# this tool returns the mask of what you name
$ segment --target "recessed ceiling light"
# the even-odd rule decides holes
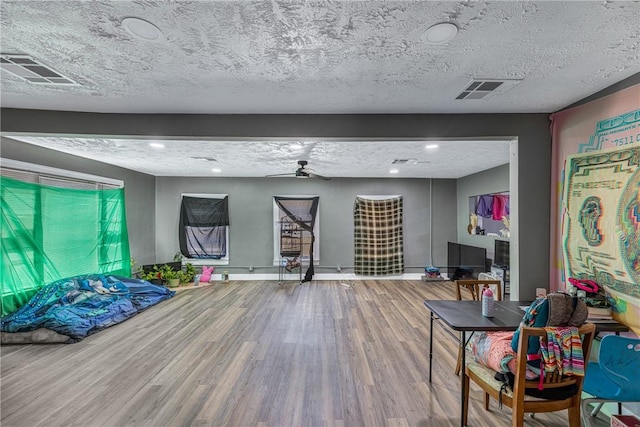
[[[164,148],[164,144],[155,142],[151,142],[153,143],[149,143],[149,145],[150,147],[159,149]]]
[[[210,170],[213,172],[216,173],[221,173],[221,169],[217,168],[214,168]]]
[[[388,172],[391,174],[398,174],[399,172],[399,170],[397,169],[392,169]]]
[[[438,148],[438,144],[429,144],[424,147],[427,149],[433,149]]]
[[[449,41],[454,38],[458,31],[458,28],[455,24],[446,22],[442,22],[434,25],[430,27],[425,31],[424,36],[425,41],[430,44],[440,44],[445,43]]]
[[[132,35],[137,38],[148,41],[157,41],[161,39],[163,35],[160,29],[152,23],[142,19],[134,17],[127,17],[122,20],[122,26]]]

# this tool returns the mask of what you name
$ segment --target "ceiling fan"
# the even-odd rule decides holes
[[[318,178],[324,180],[329,180],[332,178],[325,177],[317,174],[311,169],[305,168],[308,163],[306,160],[300,160],[297,162],[299,167],[294,173],[290,173],[267,175],[267,177],[290,176],[294,176],[297,178]]]

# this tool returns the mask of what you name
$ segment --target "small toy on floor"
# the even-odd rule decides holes
[[[200,276],[200,282],[205,283],[203,282],[208,282],[211,280],[211,276],[215,268],[216,267],[211,267],[203,266],[202,268],[202,272]]]
[[[436,279],[441,277],[440,274],[440,270],[436,267],[432,266],[429,266],[425,267],[425,275],[430,279]]]

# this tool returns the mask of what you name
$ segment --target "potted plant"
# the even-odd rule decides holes
[[[163,280],[167,281],[167,287],[176,287],[180,285],[180,278],[179,273],[183,272],[180,270],[175,270],[169,265],[165,264],[159,269],[161,276]]]
[[[185,274],[184,279],[184,283],[190,283],[194,281],[194,278],[197,273],[196,268],[191,263],[187,263],[185,267],[185,271],[184,272]]]
[[[140,279],[145,280],[153,284],[160,285],[164,285],[164,281],[160,270],[156,264],[151,269],[146,272],[139,273]]]

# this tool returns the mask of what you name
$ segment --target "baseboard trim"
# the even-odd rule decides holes
[[[423,273],[405,273],[401,275],[379,276],[360,276],[353,273],[319,273],[314,274],[313,281],[332,280],[421,280]],[[266,274],[262,273],[255,274],[251,273],[238,274],[230,273],[229,280],[241,281],[262,280],[275,281],[279,281],[279,275],[275,273]],[[299,281],[301,276],[297,273],[288,273],[283,276],[284,281]],[[221,281],[221,274],[214,274],[212,277],[213,281]]]

